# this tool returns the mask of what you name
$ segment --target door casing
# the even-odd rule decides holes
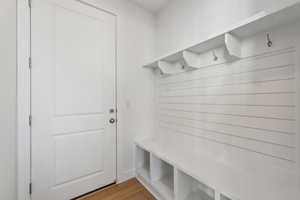
[[[17,0],[17,51],[17,106],[17,116],[16,120],[17,132],[17,178],[16,182],[17,188],[17,200],[31,199],[30,190],[35,188],[29,184],[31,184],[31,128],[29,124],[31,112],[31,80],[30,67],[31,45],[31,15],[30,6],[31,0]],[[74,0],[88,5],[114,16],[115,18],[115,45],[116,43],[115,52],[116,50],[115,57],[115,88],[116,93],[115,96],[115,104],[117,108],[117,64],[117,48],[118,44],[117,35],[117,23],[118,15],[106,8],[101,8],[92,0]],[[118,165],[119,161],[118,150],[116,152],[116,166],[117,183],[119,178]],[[116,124],[116,148],[118,149],[118,124]]]

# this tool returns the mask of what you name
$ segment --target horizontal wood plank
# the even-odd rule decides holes
[[[246,57],[236,62],[228,63],[220,63],[209,65],[202,67],[198,70],[174,75],[174,76],[159,78],[156,83],[157,95],[157,112],[158,126],[162,133],[166,132],[171,133],[182,134],[237,148],[265,156],[271,158],[293,163],[295,159],[296,146],[295,142],[296,136],[296,101],[295,56],[295,48],[288,48],[259,55]]]

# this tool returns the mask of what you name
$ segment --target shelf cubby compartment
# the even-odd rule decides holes
[[[151,157],[151,174],[152,184],[154,188],[158,191],[165,200],[173,200],[174,198],[174,170],[173,166],[153,155]]]
[[[215,190],[197,180],[191,176],[188,175],[180,170],[176,170],[176,200],[215,200]]]
[[[137,175],[141,177],[147,181],[150,181],[150,153],[147,151],[143,149],[138,146],[136,148],[136,154],[135,161],[136,171]]]

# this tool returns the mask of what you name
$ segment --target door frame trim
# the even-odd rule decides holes
[[[17,199],[19,200],[26,199],[30,199],[29,189],[29,185],[31,181],[31,166],[30,162],[31,158],[30,137],[30,127],[28,122],[30,114],[30,72],[29,68],[30,46],[30,11],[28,2],[25,0],[17,0]]]
[[[29,0],[16,0],[17,4],[16,8],[17,14],[17,70],[17,112],[16,110],[17,118],[17,156],[16,154],[17,168],[16,170],[17,174],[16,182],[17,188],[17,200],[30,200],[31,198],[29,191],[30,190],[31,176],[31,129],[29,123],[29,117],[31,113],[31,81],[29,63],[29,59],[31,54],[30,13]],[[117,76],[118,56],[117,52],[118,42],[117,36],[118,28],[118,16],[115,12],[101,6],[93,0],[74,0],[93,7],[99,10],[115,16],[115,89],[115,105],[117,108]],[[116,123],[116,178],[118,179],[119,175],[118,168],[119,159],[118,146],[118,128]]]

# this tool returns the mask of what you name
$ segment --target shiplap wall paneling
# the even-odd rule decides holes
[[[162,138],[166,135],[165,139],[172,141],[171,136],[186,135],[199,142],[199,149],[210,151],[209,154],[215,154],[217,159],[221,155],[226,162],[233,161],[233,165],[247,166],[248,161],[250,167],[270,166],[270,171],[280,168],[289,173],[300,173],[296,169],[299,157],[299,126],[296,121],[300,118],[297,97],[299,98],[299,81],[296,75],[299,67],[297,57],[299,57],[299,40],[297,36],[300,32],[300,24],[296,22],[258,34],[243,40],[242,45],[242,59],[232,62],[228,62],[223,58],[221,53],[217,53],[219,60],[213,61],[212,52],[204,53],[202,67],[197,70],[181,73],[166,77],[158,77],[156,83],[157,96],[156,100],[157,104],[158,133],[156,137]],[[273,47],[268,47],[266,37],[268,33],[273,43]],[[212,146],[219,146],[218,150],[212,150]],[[205,146],[203,142],[207,143],[208,150]],[[181,144],[177,144],[179,149]]]
[[[246,59],[234,64],[230,67],[217,66],[223,68],[223,74],[217,76],[215,67],[209,67],[200,71],[202,77],[187,79],[183,81],[171,82],[160,84],[159,103],[159,112],[160,125],[171,130],[200,137],[216,142],[224,143],[239,148],[290,162],[294,162],[295,138],[295,95],[294,80],[295,69],[293,61],[294,54],[294,50],[289,49],[278,54]],[[177,88],[186,86],[186,83],[191,83],[192,88]],[[221,85],[212,89],[208,87],[213,84]],[[242,84],[245,80],[248,84]]]

